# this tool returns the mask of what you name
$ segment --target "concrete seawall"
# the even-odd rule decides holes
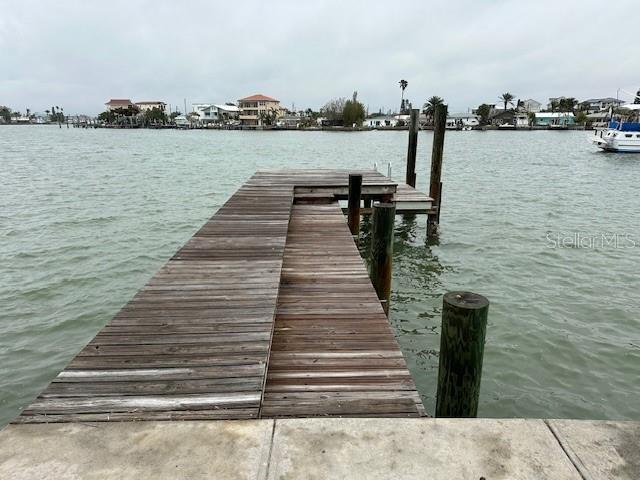
[[[227,421],[88,423],[21,425],[10,425],[0,432],[0,477],[4,480],[29,479],[201,479],[417,479],[533,479],[575,480],[640,479],[640,422],[622,422],[522,419],[342,419],[310,418],[306,419]]]

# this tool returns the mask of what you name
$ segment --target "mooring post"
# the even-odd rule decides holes
[[[489,301],[483,296],[470,292],[456,291],[444,294],[443,305],[436,407],[436,417],[476,417],[478,406]]]
[[[360,218],[360,202],[362,186],[362,174],[349,174],[348,208],[348,225],[353,236],[357,238],[359,236]]]
[[[429,196],[433,198],[432,211],[427,214],[427,236],[431,237],[437,234],[438,227],[441,209],[441,202],[442,188],[441,175],[447,112],[447,105],[440,104],[435,106],[433,140]]]
[[[419,117],[420,109],[412,109],[410,122],[407,159],[406,176],[405,183],[415,188],[416,182],[416,175],[415,171],[419,125]]]
[[[388,317],[391,287],[393,242],[395,213],[395,204],[391,203],[378,203],[373,205],[372,236],[370,254],[370,278],[385,312]]]

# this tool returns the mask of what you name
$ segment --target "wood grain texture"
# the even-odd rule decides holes
[[[323,416],[424,416],[422,404],[383,309],[368,278],[368,274],[340,208],[334,205],[293,205],[283,265],[280,292],[261,414],[261,418]]]
[[[489,302],[485,297],[474,293],[462,292],[448,292],[443,299],[443,306],[436,411],[437,417],[476,417],[479,399],[483,358]]]
[[[67,366],[15,422],[22,423],[61,421],[113,421],[236,418],[258,418],[278,293],[281,267],[293,197],[293,184],[276,184],[256,174],[229,199]]]
[[[259,418],[261,406],[266,416],[327,415],[417,415],[423,412],[419,397],[338,206],[331,202],[333,197],[347,194],[349,172],[363,175],[363,193],[381,197],[395,193],[396,183],[376,172],[339,170],[281,170],[255,173],[146,284],[18,417],[14,423]],[[295,206],[296,215],[290,215],[298,192],[313,204]],[[294,403],[286,399],[289,394],[299,395]],[[314,205],[320,196],[324,205]]]

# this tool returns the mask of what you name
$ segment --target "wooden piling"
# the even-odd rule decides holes
[[[483,296],[469,292],[457,291],[444,294],[443,305],[437,393],[436,417],[476,417],[478,406],[489,301]]]
[[[385,312],[388,317],[391,287],[393,242],[395,213],[395,204],[391,203],[379,203],[373,205],[373,213],[372,236],[370,254],[370,266],[369,270],[370,278]]]
[[[410,122],[407,159],[406,176],[405,183],[415,188],[416,182],[416,175],[415,171],[419,125],[419,117],[420,109],[412,109]]]
[[[360,204],[362,185],[362,174],[349,174],[348,209],[348,226],[353,236],[357,238],[359,236],[360,216]]]
[[[431,237],[437,234],[441,208],[441,202],[442,188],[441,175],[447,112],[447,106],[442,104],[435,107],[432,154],[431,163],[431,167],[429,197],[433,198],[432,211],[428,213],[427,220],[427,236]]]

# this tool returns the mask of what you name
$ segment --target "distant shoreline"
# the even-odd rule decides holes
[[[215,127],[183,127],[171,125],[142,127],[136,126],[78,125],[69,124],[67,127],[64,123],[60,128],[108,129],[125,130],[205,130],[218,131],[222,130],[233,131],[315,131],[348,132],[387,131],[409,131],[409,126],[395,127],[342,127],[338,126],[332,127],[277,127],[263,126],[259,127],[251,126]],[[552,129],[547,126],[536,126],[512,128],[506,129],[491,125],[480,127],[472,127],[471,131],[510,131],[571,130],[576,131],[597,130],[593,126],[573,125],[560,129]],[[0,127],[5,126],[43,126],[54,127],[58,125],[54,124],[21,124],[0,124]],[[420,127],[420,130],[427,131],[433,131],[433,126]],[[461,129],[447,129],[447,131],[461,131]]]

